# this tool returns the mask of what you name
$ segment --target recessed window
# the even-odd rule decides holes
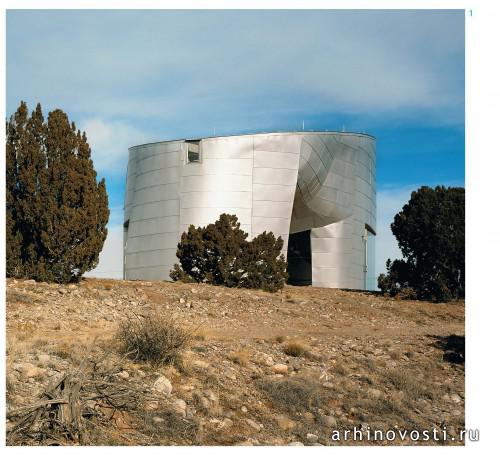
[[[187,145],[187,154],[186,161],[188,164],[191,163],[200,163],[201,161],[201,156],[199,144],[198,142],[188,142]]]
[[[188,150],[188,163],[196,163],[200,161],[200,156],[199,151],[194,151]]]

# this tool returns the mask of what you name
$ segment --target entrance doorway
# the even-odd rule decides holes
[[[290,234],[289,238],[287,254],[288,268],[289,278],[287,283],[294,285],[311,285],[312,283],[311,241],[311,230]]]

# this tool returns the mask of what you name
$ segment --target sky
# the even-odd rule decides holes
[[[386,259],[401,256],[389,225],[414,191],[423,185],[465,186],[464,10],[295,10],[208,11],[80,10],[8,10],[6,16],[6,112],[9,117],[23,99],[32,110],[39,101],[45,114],[54,109],[62,108],[81,130],[86,131],[97,173],[106,180],[111,212],[107,238],[97,269],[87,275],[121,278],[123,206],[128,147],[145,142],[183,138],[268,131],[301,130],[303,121],[307,130],[338,130],[365,132],[377,137],[377,217],[376,272],[384,272]]]

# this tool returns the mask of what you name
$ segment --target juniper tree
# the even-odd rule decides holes
[[[247,241],[248,235],[241,228],[236,215],[221,214],[217,221],[204,227],[196,227],[190,225],[187,231],[182,234],[177,251],[180,264],[175,264],[169,276],[174,280],[200,282],[231,287],[259,288],[273,292],[283,288],[287,277],[286,268],[287,264],[281,252],[283,241],[280,236],[276,239],[273,233],[264,232],[251,241]]]
[[[243,249],[241,258],[236,268],[240,273],[240,281],[238,286],[249,288],[259,288],[266,291],[275,292],[282,289],[289,275],[286,271],[287,263],[281,252],[284,243],[281,237],[276,238],[272,232],[265,231],[257,236],[251,241],[246,243]]]
[[[95,267],[107,233],[106,226],[109,217],[108,202],[104,179],[98,182],[91,158],[91,151],[85,134],[77,130],[74,123],[70,123],[65,113],[58,109],[50,113],[45,123],[39,103],[29,119],[25,121],[26,104],[21,101],[21,106],[7,124],[7,217],[11,226],[7,226],[8,259],[7,275],[64,283],[78,280],[84,272]]]
[[[463,297],[465,293],[465,189],[439,186],[432,188],[424,186],[412,193],[410,200],[395,217],[391,229],[398,242],[404,260],[387,261],[387,275],[382,274],[379,278],[379,288],[394,294],[407,287],[414,289],[418,298],[445,301],[458,297]]]
[[[6,124],[6,270],[7,276],[18,276],[22,274],[22,260],[21,256],[22,246],[22,236],[19,230],[19,223],[16,223],[17,218],[18,184],[18,176],[17,151],[23,148],[26,124],[28,119],[28,111],[26,103],[22,101],[17,111]]]

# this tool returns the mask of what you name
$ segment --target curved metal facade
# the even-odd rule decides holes
[[[222,212],[236,214],[244,231],[252,238],[264,231],[271,231],[284,239],[284,254],[289,254],[289,270],[292,283],[310,283],[315,286],[363,289],[370,288],[371,244],[376,225],[375,142],[372,136],[356,133],[304,132],[259,134],[172,141],[130,147],[126,189],[124,236],[124,279],[168,280],[170,271],[176,261],[176,246],[182,233],[189,225],[202,226],[215,221]]]

